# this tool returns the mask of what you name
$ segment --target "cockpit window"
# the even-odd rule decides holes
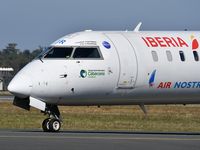
[[[74,54],[73,53],[73,58],[96,58],[94,59],[99,58],[101,58],[101,56],[98,50],[98,48],[87,48],[89,47],[82,48],[84,47],[80,48],[81,47],[77,48],[76,47]]]
[[[46,47],[48,48],[43,48],[41,53],[37,56],[36,57],[35,59],[39,59],[37,58],[42,59],[45,54],[52,48],[50,47]]]
[[[72,53],[73,49],[72,47],[67,48],[65,47],[61,48],[63,47],[55,47],[51,48],[51,50],[49,52],[48,51],[44,57],[45,58],[70,58]]]

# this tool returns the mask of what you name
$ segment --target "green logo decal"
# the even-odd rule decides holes
[[[83,78],[85,78],[87,75],[87,71],[85,70],[81,70],[80,72],[80,76]]]
[[[91,78],[95,78],[101,76],[105,76],[105,70],[86,70],[88,71],[84,70],[81,70],[80,72],[80,76],[83,78],[87,78],[85,77]]]

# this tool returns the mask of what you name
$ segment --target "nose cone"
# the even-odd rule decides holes
[[[31,91],[32,87],[32,83],[30,79],[27,75],[23,74],[17,74],[12,80],[9,84],[8,87],[8,91],[15,95],[16,96],[21,97],[19,98],[24,98],[28,96],[30,96]]]

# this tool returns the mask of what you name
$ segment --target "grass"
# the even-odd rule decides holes
[[[135,131],[154,131],[187,132],[193,132],[200,131],[200,105],[190,105],[186,106],[178,105],[160,105],[158,106],[147,106],[148,112],[147,116],[145,116],[138,106],[106,106],[98,108],[96,107],[59,107],[62,115],[63,120],[62,129],[69,130],[112,130]],[[26,111],[14,106],[9,102],[0,102],[0,122],[1,120],[0,128],[5,129],[7,128],[12,129],[37,129],[41,128],[41,123],[46,117],[37,110],[33,108],[30,112]]]

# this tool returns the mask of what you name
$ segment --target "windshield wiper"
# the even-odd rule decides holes
[[[38,57],[41,62],[43,63],[42,56],[41,54],[39,57]]]
[[[35,58],[38,59],[43,63],[43,60],[42,59],[48,51],[49,51],[54,47],[50,47],[46,48]]]

